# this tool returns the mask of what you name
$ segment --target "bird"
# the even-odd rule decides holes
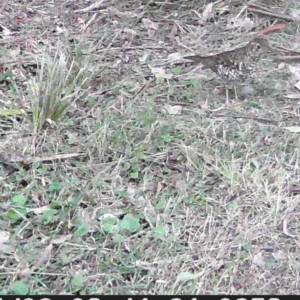
[[[230,50],[207,56],[195,55],[183,56],[184,59],[192,60],[192,64],[202,64],[216,73],[225,84],[226,90],[226,102],[229,103],[228,94],[228,88],[237,84],[248,80],[252,80],[255,75],[257,67],[259,61],[270,49],[268,41],[264,38],[259,36],[250,41],[244,46]]]

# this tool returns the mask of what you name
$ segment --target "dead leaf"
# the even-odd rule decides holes
[[[205,22],[212,17],[213,17],[213,4],[215,3],[209,3],[205,8],[203,12],[203,21]]]
[[[108,218],[112,218],[117,219],[117,216],[111,213],[106,213],[98,217],[99,222],[100,221],[104,220]]]
[[[278,66],[278,70],[282,70],[286,65],[286,63],[285,62],[281,62]]]
[[[144,207],[144,211],[143,213],[147,221],[154,226],[156,223],[157,215],[155,210],[153,206],[150,202],[149,200],[146,204],[145,209]]]
[[[288,66],[290,71],[297,79],[298,80],[300,80],[300,68],[298,66],[294,66],[290,65]]]
[[[159,182],[157,182],[156,191],[157,194],[160,193],[163,187],[163,185]]]
[[[43,250],[45,251],[41,250],[40,256],[37,259],[35,264],[34,267],[38,268],[40,266],[45,264],[50,260],[51,254],[51,253],[53,246],[54,245],[50,244]]]
[[[142,57],[139,58],[139,62],[141,63],[145,63],[147,61],[149,54],[150,53],[145,52]],[[137,71],[139,71],[139,68],[137,68]]]
[[[23,267],[22,268],[19,274],[20,278],[24,280],[29,278],[31,276],[32,272],[32,271],[27,264]]]
[[[251,29],[254,25],[254,23],[250,18],[246,17],[247,18],[243,18],[233,19],[229,25],[228,28],[242,28]]]
[[[48,205],[40,207],[37,208],[31,209],[29,211],[34,213],[38,215],[38,214],[42,214],[43,213],[49,209],[50,209],[50,206]]]
[[[62,244],[68,240],[72,237],[72,234],[68,234],[70,235],[62,235],[51,240],[51,243],[54,244]]]
[[[292,94],[288,94],[284,96],[285,98],[292,99],[300,99],[300,93],[290,93]]]
[[[64,27],[57,25],[56,28],[56,32],[61,34],[66,33],[67,33],[67,29]]]
[[[262,268],[264,268],[264,267],[266,263],[264,256],[262,252],[260,252],[258,253],[254,255],[253,254],[253,258],[252,260],[253,264],[254,264]]]
[[[8,241],[10,236],[10,233],[6,231],[0,230],[0,248],[1,246],[1,245]]]
[[[134,201],[136,193],[136,188],[135,190],[134,186],[129,184],[127,188],[127,190],[128,198],[132,201]]]
[[[300,81],[299,81],[293,86],[296,88],[299,90],[300,90]]]
[[[15,152],[17,153],[12,153],[10,158],[10,162],[14,163],[21,162],[25,162],[27,160],[26,156],[21,153]]]
[[[9,52],[9,54],[12,58],[16,58],[20,55],[21,49],[20,51],[20,47],[16,47],[15,49],[11,49]]]
[[[173,106],[167,104],[164,106],[167,112],[171,115],[180,115],[182,111],[182,106],[177,105]]]
[[[153,67],[149,66],[149,67],[151,70],[152,74],[154,74],[156,78],[161,78],[170,79],[174,76],[171,74],[166,74],[164,69],[162,68],[157,67]]]
[[[178,53],[180,52],[174,52],[176,53],[172,53],[168,55],[168,61],[176,61],[181,59],[182,58],[182,54]]]
[[[272,256],[278,261],[282,260],[286,258],[286,253],[285,255],[284,251],[280,250],[278,250],[274,252],[273,251]]]
[[[175,23],[172,27],[170,34],[170,39],[173,40],[174,40],[178,30],[178,27]]]
[[[126,33],[128,33],[132,35],[132,36],[136,36],[137,35],[137,31],[130,28],[125,28],[122,30]]]
[[[12,31],[10,30],[6,27],[2,25],[0,25],[0,26],[2,29],[2,34],[3,38],[7,38],[5,37],[10,36],[12,35]]]
[[[177,179],[173,182],[174,187],[179,191],[182,192],[186,191],[187,187],[186,182],[185,180]]]
[[[158,24],[152,21],[148,18],[144,18],[143,17],[142,22],[147,29],[159,30],[158,29]]]
[[[212,259],[211,260],[210,265],[213,269],[217,271],[221,269],[225,264],[224,260],[223,259],[219,260],[218,260],[214,258]]]
[[[158,29],[158,23],[156,23],[152,21],[148,18],[144,18],[143,17],[142,22],[144,25],[148,30],[147,30],[149,38],[150,37],[152,37]]]
[[[294,19],[299,21],[300,19],[300,13],[299,9],[294,8],[290,8],[290,14]]]
[[[284,127],[284,128],[293,133],[299,133],[300,131],[300,127],[298,126],[293,126],[289,127]]]
[[[141,18],[142,13],[137,13],[130,11],[122,11],[118,10],[118,8],[111,6],[110,5],[107,9],[107,12],[110,14],[118,16],[121,19],[125,19],[125,18],[129,19],[136,18]],[[118,24],[118,22],[115,23]]]

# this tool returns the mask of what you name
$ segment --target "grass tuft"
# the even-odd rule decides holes
[[[46,50],[42,52],[40,63],[40,68],[38,76],[34,79],[29,80],[28,85],[28,94],[32,109],[32,124],[34,133],[40,132],[47,123],[57,123],[67,112],[76,101],[84,97],[87,91],[86,86],[87,78],[85,74],[88,69],[88,62],[81,61],[81,57],[73,55],[69,48],[62,46],[57,48],[56,54],[52,58]]]

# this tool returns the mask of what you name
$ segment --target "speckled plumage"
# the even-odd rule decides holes
[[[182,58],[192,60],[195,65],[200,63],[209,68],[214,72],[222,79],[226,82],[244,82],[249,78],[253,77],[258,62],[264,53],[267,48],[269,48],[267,40],[261,37],[256,37],[244,46],[242,47],[212,55],[208,56],[195,55],[191,56],[186,56]]]

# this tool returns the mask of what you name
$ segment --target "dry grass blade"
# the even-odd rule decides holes
[[[287,32],[274,30],[277,20],[267,15],[249,12],[248,7],[262,1],[163,1],[126,1],[95,0],[100,9],[83,1],[56,1],[54,6],[50,1],[26,1],[25,21],[20,16],[25,1],[7,1],[1,24],[6,28],[1,35],[1,73],[12,73],[8,80],[0,80],[0,128],[0,182],[1,186],[0,217],[0,251],[1,261],[0,294],[107,295],[213,295],[288,294],[299,294],[300,247],[299,236],[300,221],[299,131],[300,97],[294,85],[299,81],[297,66],[272,61],[275,55],[300,55],[276,47],[285,47],[294,52],[299,48],[299,24],[289,22]],[[293,16],[300,10],[300,1],[268,0],[266,4],[274,11]],[[172,65],[182,59],[185,52],[201,55],[198,68],[190,61],[182,67]],[[228,89],[234,87],[237,91],[234,103],[225,106],[225,90],[218,88],[220,81]],[[266,38],[272,49],[265,50],[252,40],[259,33]],[[27,110],[33,125],[28,133],[28,121],[18,113],[22,109]],[[234,79],[233,68],[241,80],[229,81],[229,75]],[[44,131],[48,122],[59,123]],[[33,47],[34,40],[47,46]],[[227,98],[232,101],[234,96],[231,90]],[[29,83],[29,72],[35,79]],[[39,132],[32,138],[32,131]]]

